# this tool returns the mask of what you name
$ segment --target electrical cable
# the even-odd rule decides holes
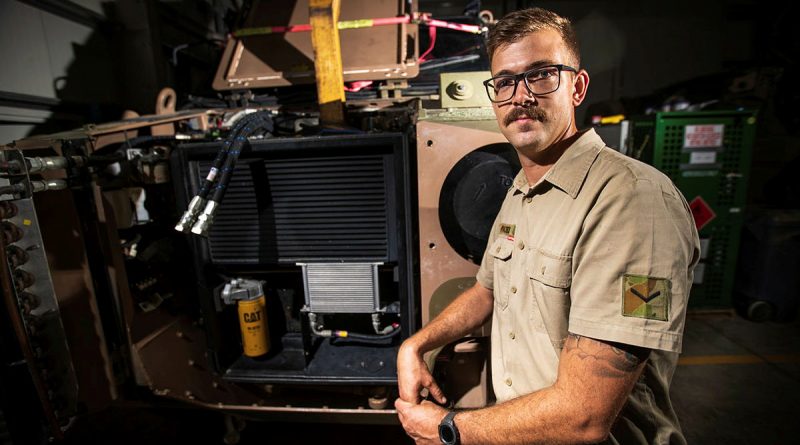
[[[419,56],[418,61],[420,64],[428,60],[427,57],[433,50],[436,42],[436,30],[437,28],[433,26],[429,26],[428,29],[430,43],[428,48],[423,54]]]

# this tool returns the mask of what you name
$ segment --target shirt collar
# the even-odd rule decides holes
[[[528,185],[524,170],[520,170],[514,181],[513,185],[517,192],[527,195],[534,188],[543,182],[547,182],[566,193],[575,200],[592,164],[605,144],[592,128],[579,136],[544,176],[541,181],[532,187]]]

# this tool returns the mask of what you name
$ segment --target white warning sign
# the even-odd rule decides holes
[[[694,151],[690,153],[690,164],[715,164],[717,155],[716,151]]]
[[[701,148],[722,147],[723,142],[724,124],[714,124],[712,125],[689,125],[685,126],[684,143],[684,148]]]

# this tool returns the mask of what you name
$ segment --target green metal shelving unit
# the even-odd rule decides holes
[[[685,196],[691,207],[698,227],[703,251],[701,261],[697,268],[688,306],[693,309],[730,309],[732,292],[747,193],[757,114],[753,111],[705,111],[700,112],[665,112],[631,120],[630,136],[627,143],[628,154],[654,166],[669,176]]]

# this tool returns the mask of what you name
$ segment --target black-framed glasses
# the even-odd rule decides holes
[[[511,75],[502,75],[491,78],[483,82],[490,100],[495,103],[508,101],[515,95],[518,83],[523,80],[529,92],[534,95],[544,95],[549,94],[555,91],[560,87],[561,71],[569,71],[577,73],[577,69],[563,64],[555,64],[532,69],[519,74]]]

